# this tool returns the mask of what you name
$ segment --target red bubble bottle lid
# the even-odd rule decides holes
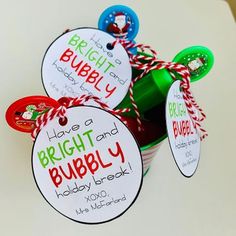
[[[43,96],[29,96],[20,99],[11,104],[7,110],[5,115],[8,125],[14,129],[23,132],[29,133],[34,129],[36,120],[39,116],[45,113],[50,109],[54,107],[58,107],[59,103],[55,100],[49,97]]]

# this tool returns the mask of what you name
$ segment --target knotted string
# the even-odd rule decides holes
[[[47,112],[38,117],[36,121],[35,127],[32,132],[31,136],[34,141],[36,137],[40,130],[45,126],[52,120],[57,117],[59,117],[59,122],[64,120],[66,119],[66,112],[69,107],[80,106],[85,105],[86,102],[90,101],[94,101],[98,106],[116,116],[125,123],[126,123],[125,119],[120,114],[125,113],[130,111],[130,109],[128,108],[112,110],[107,104],[103,103],[98,97],[90,95],[82,95],[82,96],[74,98],[66,97],[64,97],[58,100],[58,104],[62,104],[56,108],[52,108]]]
[[[190,89],[190,73],[187,67],[184,66],[184,65],[173,62],[166,62],[157,58],[157,52],[149,46],[141,44],[136,44],[126,40],[117,38],[112,45],[115,46],[118,42],[124,47],[129,55],[130,61],[131,66],[138,70],[142,70],[143,72],[131,81],[129,89],[129,93],[132,105],[135,113],[139,131],[141,131],[142,127],[141,116],[137,105],[134,99],[133,91],[133,87],[136,82],[142,78],[152,70],[156,70],[167,69],[170,73],[173,79],[176,80],[175,74],[172,72],[175,72],[182,77],[180,85],[183,94],[183,98],[185,102],[186,106],[194,127],[198,130],[200,135],[200,139],[202,140],[208,135],[205,129],[202,128],[201,123],[206,117],[203,111],[196,102],[194,98]],[[144,55],[134,55],[129,51],[133,48],[137,48],[142,52],[150,51],[148,52],[152,54],[150,56]]]

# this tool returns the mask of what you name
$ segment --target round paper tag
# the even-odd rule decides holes
[[[97,29],[91,28],[80,28],[68,32],[60,36],[51,44],[46,53],[42,65],[42,78],[45,89],[49,96],[58,99],[61,97],[78,97],[84,94],[97,96],[105,103],[112,108],[116,107],[122,100],[125,96],[128,90],[131,80],[131,66],[129,62],[129,58],[127,53],[121,44],[117,43],[113,49],[107,46],[115,41],[115,38],[107,33]]]
[[[169,141],[173,156],[178,167],[182,174],[187,177],[191,177],[193,175],[197,168],[200,156],[200,138],[198,133],[196,129],[194,128],[190,117],[185,104],[182,93],[180,90],[180,80],[176,80],[172,85],[169,90],[167,97],[166,104],[166,119],[167,129]]]
[[[133,204],[139,193],[142,183],[142,175],[143,175],[141,154],[138,145],[126,126],[115,116],[102,109],[90,106],[80,106],[67,109],[66,117],[68,118],[68,123],[64,126],[60,126],[57,118],[49,122],[39,133],[35,141],[32,153],[32,166],[35,180],[40,191],[49,204],[63,215],[77,222],[92,224],[106,222],[112,220],[121,215]]]
[[[50,109],[54,107],[58,107],[59,103],[53,99],[45,96],[30,96],[19,99],[12,104],[9,107],[6,112],[6,119],[9,125],[10,126],[15,129],[22,132],[26,132],[29,133],[34,129],[36,120],[38,117],[46,112]]]

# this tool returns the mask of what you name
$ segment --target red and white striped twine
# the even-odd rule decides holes
[[[82,96],[74,98],[66,97],[62,103],[62,105],[56,108],[52,108],[47,112],[38,117],[36,121],[35,127],[31,134],[32,139],[35,140],[36,137],[40,130],[45,126],[52,120],[57,117],[64,119],[65,117],[67,108],[75,106],[80,106],[85,105],[86,101],[93,100],[96,104],[97,102],[98,106],[105,110],[109,111],[111,113],[116,116],[125,123],[127,122],[124,119],[121,115],[123,113],[129,112],[131,110],[128,108],[112,110],[107,104],[103,103],[98,97],[90,95],[82,95]],[[58,100],[60,104],[60,99]]]
[[[131,42],[124,39],[116,39],[113,46],[118,43],[121,43],[126,50],[129,55],[130,59],[131,66],[139,70],[144,71],[140,75],[133,79],[130,85],[129,90],[131,102],[135,113],[137,117],[136,118],[140,131],[142,130],[141,121],[141,116],[136,103],[134,99],[133,92],[133,87],[135,83],[152,70],[168,69],[172,77],[176,80],[176,78],[173,72],[174,71],[182,77],[181,84],[183,95],[184,100],[189,114],[194,126],[200,134],[200,139],[202,140],[208,135],[205,129],[202,128],[201,123],[206,117],[203,111],[198,105],[195,100],[190,90],[190,73],[188,69],[184,65],[173,62],[166,62],[157,58],[157,52],[149,46],[141,44],[135,44]],[[129,50],[133,48],[137,48],[143,52],[150,51],[148,52],[152,54],[150,56],[142,55],[133,55]]]

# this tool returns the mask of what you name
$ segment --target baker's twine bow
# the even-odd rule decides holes
[[[112,44],[113,48],[119,42],[126,50],[129,55],[130,61],[131,66],[139,70],[143,70],[142,73],[132,80],[129,88],[129,92],[131,101],[134,111],[136,115],[136,119],[138,124],[138,128],[141,132],[142,129],[141,116],[136,103],[134,99],[133,92],[133,87],[136,82],[142,78],[152,70],[156,70],[167,69],[170,73],[173,79],[176,80],[176,75],[172,72],[175,72],[182,77],[180,85],[182,90],[183,96],[186,106],[194,127],[197,129],[200,135],[200,139],[202,140],[208,135],[205,129],[202,128],[201,123],[206,117],[203,111],[198,105],[195,100],[190,89],[190,73],[187,67],[184,66],[184,65],[173,62],[166,62],[157,58],[157,52],[149,46],[141,44],[136,44],[130,41],[124,40],[126,39],[121,39],[117,38]],[[144,55],[135,55],[129,50],[134,48],[138,48],[141,52],[149,52],[150,56]]]
[[[76,106],[80,106],[85,105],[86,102],[91,101],[95,102],[97,106],[109,112],[117,117],[125,123],[126,123],[125,119],[120,114],[125,113],[130,111],[130,109],[128,108],[112,110],[107,104],[103,103],[98,97],[90,95],[82,95],[82,96],[74,98],[67,97],[59,99],[58,101],[60,105],[56,108],[52,108],[47,112],[38,117],[35,124],[35,128],[33,130],[31,134],[31,136],[33,140],[34,141],[37,135],[41,129],[45,126],[52,120],[57,117],[59,117],[59,120],[63,121],[66,117],[66,112],[67,108]]]

